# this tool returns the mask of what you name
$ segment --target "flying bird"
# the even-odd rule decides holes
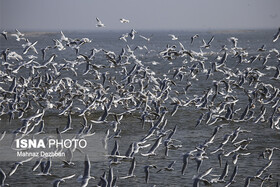
[[[7,41],[7,33],[8,35],[7,31],[3,30],[5,31],[2,31],[1,33],[4,37]]]
[[[97,16],[96,18],[97,22],[96,27],[105,27],[105,26]]]
[[[1,187],[4,186],[2,187],[6,186],[10,186],[7,184],[5,184],[6,176],[5,172],[0,168],[0,185]]]
[[[65,182],[66,179],[70,179],[74,177],[76,175],[74,174],[69,176],[68,176],[58,179],[54,181],[53,182],[53,187],[59,187],[59,185],[61,182]]]
[[[90,175],[91,169],[91,165],[88,155],[85,155],[84,168],[84,174],[78,177],[77,181],[82,183],[81,184],[82,187],[86,187],[87,186],[90,179],[95,178],[91,176]]]
[[[178,37],[174,36],[176,35],[171,34],[167,35],[171,37],[171,40],[178,40]]]
[[[120,20],[121,23],[129,23],[130,21],[126,19],[122,18]]]
[[[200,35],[196,34],[195,35],[191,37],[191,44],[193,44],[194,39],[198,38],[199,36]]]
[[[280,36],[280,28],[279,26],[278,31],[273,37],[273,42],[276,42]]]

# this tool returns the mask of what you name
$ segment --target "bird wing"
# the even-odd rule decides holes
[[[72,174],[74,175],[67,176],[62,178],[61,180],[69,179],[73,178],[76,174]]]
[[[90,172],[91,166],[89,158],[87,154],[85,155],[84,168],[85,166],[84,171],[83,177],[86,178],[84,177],[89,177],[90,176]]]
[[[214,36],[211,36],[213,37],[209,40],[208,44],[209,46],[214,39]]]
[[[4,184],[5,178],[6,180],[6,175],[4,171],[0,168],[0,184]]]
[[[96,18],[97,22],[100,23],[102,22],[100,20],[97,16]]]

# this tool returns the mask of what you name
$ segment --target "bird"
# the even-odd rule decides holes
[[[90,176],[91,170],[91,164],[89,158],[87,154],[85,154],[84,167],[84,171],[83,175],[80,175],[77,180],[77,181],[81,183],[81,187],[85,187],[87,186],[90,179],[94,179],[94,177]]]
[[[168,166],[163,168],[164,169],[160,169],[156,172],[158,173],[163,170],[170,171],[174,171],[173,165],[176,163],[176,159],[175,161],[172,161]]]
[[[238,38],[234,37],[230,37],[229,39],[232,43],[233,44],[233,48],[237,48],[237,46]]]
[[[6,131],[4,131],[1,133],[0,140],[1,141],[2,141],[6,134]]]
[[[157,139],[154,144],[150,149],[148,152],[149,153],[141,153],[142,156],[149,156],[156,155],[155,151],[159,146],[161,144],[162,136],[161,136],[158,138]]]
[[[96,17],[96,21],[97,21],[96,27],[105,27],[105,26],[98,17]]]
[[[202,173],[197,176],[194,176],[193,181],[194,179],[193,186],[194,187],[199,187],[199,182],[202,181],[206,183],[209,183],[206,179],[202,178],[208,175],[212,172],[213,168],[211,166],[210,168],[206,170],[206,171]]]
[[[169,34],[167,35],[171,37],[171,40],[178,40],[178,36],[177,38],[174,34]]]
[[[262,52],[266,51],[265,47],[267,47],[265,46],[267,45],[262,45],[261,47],[256,50]]]
[[[18,168],[18,167],[23,165],[23,163],[27,162],[33,159],[33,157],[31,157],[27,159],[22,161],[16,162],[14,163],[10,170],[8,174],[9,177],[13,175],[16,171]]]
[[[181,170],[181,174],[184,175],[185,173],[185,171],[188,165],[188,160],[190,156],[193,156],[193,152],[195,151],[191,151],[186,153],[183,155],[183,165]]]
[[[66,150],[64,153],[65,153],[65,160],[62,160],[63,164],[62,166],[64,167],[67,166],[65,167],[70,166],[76,165],[72,162],[73,158],[73,153],[76,148],[74,146],[74,149],[68,148]]]
[[[229,181],[226,183],[225,187],[227,187],[231,185],[233,183],[237,181],[234,180],[237,174],[238,166],[236,165],[232,174]]]
[[[60,131],[61,134],[73,129],[72,126],[72,119],[71,114],[69,111],[68,117],[67,124],[61,132]]]
[[[6,48],[6,49],[2,51],[1,56],[3,59],[4,57],[4,61],[7,62],[9,51],[10,53],[10,49],[8,48]]]
[[[194,39],[198,38],[199,36],[200,35],[196,34],[195,35],[191,37],[191,43],[190,44],[192,45],[194,41]]]
[[[248,178],[247,176],[245,182],[244,187],[249,187],[250,185],[251,179],[253,179],[253,177],[252,176],[248,176]]]
[[[203,48],[208,49],[209,49],[211,45],[212,41],[213,43],[214,37],[213,35],[210,40],[209,40],[207,44],[204,39],[202,39],[203,45],[199,47]]]
[[[119,40],[123,40],[123,41],[127,42],[127,39],[126,39],[129,35],[129,33],[124,33],[126,34],[122,34],[119,38]]]
[[[127,19],[121,18],[120,21],[122,23],[128,23],[131,22]]]
[[[46,55],[46,51],[51,48],[51,46],[47,46],[47,47],[41,49],[42,55],[42,60],[45,60]]]
[[[24,36],[23,38],[24,34],[22,34],[19,30],[15,29],[16,33],[12,33],[11,36],[15,36],[16,37],[16,41],[25,40]]]
[[[145,177],[145,182],[148,183],[149,182],[150,170],[149,172],[150,168],[153,168],[157,169],[157,166],[153,165],[148,165],[144,167]]]
[[[65,182],[66,179],[70,179],[74,177],[76,174],[72,174],[74,175],[67,176],[53,181],[53,187],[59,187],[59,185],[61,182]]]
[[[133,157],[129,171],[127,175],[128,176],[120,177],[120,179],[125,179],[133,177],[135,177],[134,172],[136,165],[135,157]]]
[[[150,37],[146,37],[142,35],[139,34],[139,38],[140,37],[149,42],[153,36],[152,34]]]
[[[129,34],[129,35],[133,41],[134,37],[135,39],[135,34],[138,32],[134,29],[132,29]]]
[[[50,172],[50,171],[52,164],[52,158],[50,157],[49,156],[48,160],[44,166],[43,170],[41,174],[42,175],[52,175]]]
[[[280,28],[279,26],[277,33],[273,36],[273,40],[271,41],[276,42],[280,36]]]
[[[0,168],[0,187],[9,186],[9,184],[5,184],[6,176],[5,172]]]
[[[4,30],[0,33],[4,36],[4,37],[7,41],[7,38],[8,32]]]

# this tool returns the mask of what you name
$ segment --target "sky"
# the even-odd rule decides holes
[[[93,30],[125,30],[133,28],[139,30],[223,30],[256,29],[277,29],[280,25],[280,0],[136,0],[40,0],[0,0],[0,28],[3,30],[12,30],[16,29],[28,31],[53,31],[66,30],[70,31]],[[97,28],[96,25],[96,16],[105,24],[105,28]],[[123,18],[130,20],[129,24],[122,24],[118,19]]]

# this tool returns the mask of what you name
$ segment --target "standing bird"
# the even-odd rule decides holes
[[[273,37],[273,42],[276,42],[280,36],[280,28],[279,26],[278,31]]]
[[[105,27],[105,26],[97,16],[96,18],[97,22],[96,27]]]

